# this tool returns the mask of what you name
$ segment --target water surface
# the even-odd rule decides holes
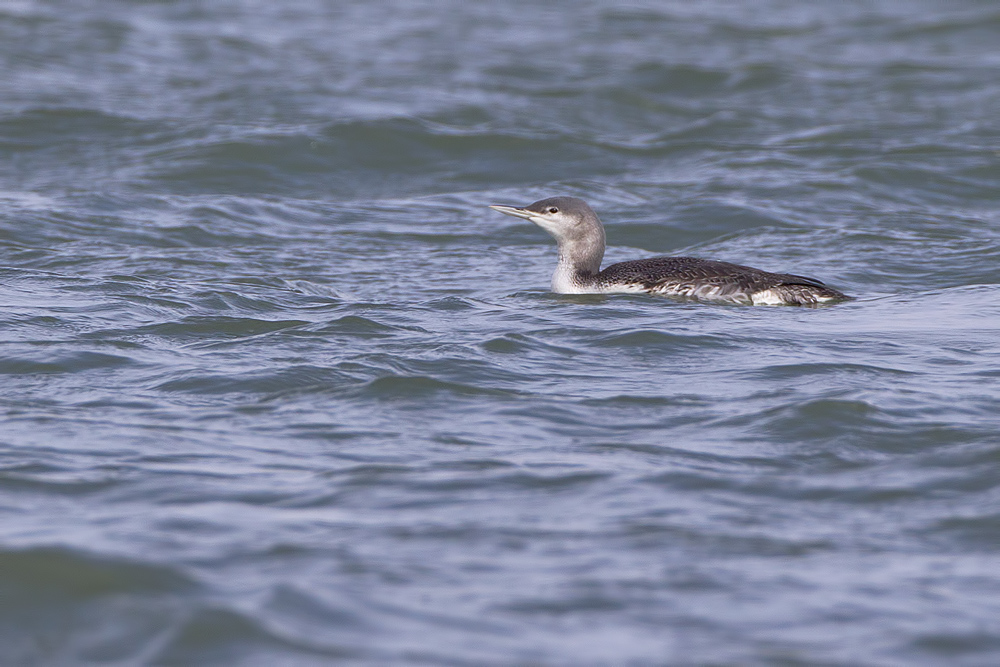
[[[593,0],[574,4],[236,2],[74,3],[17,1],[0,8],[0,544],[0,654],[5,664],[676,664],[985,665],[1000,661],[1000,131],[1000,12],[991,3],[618,3]],[[570,297],[548,293],[555,244],[539,228],[486,209],[558,194],[587,198],[607,224],[609,262],[674,252],[820,277],[858,300],[828,308],[729,307],[630,295]]]

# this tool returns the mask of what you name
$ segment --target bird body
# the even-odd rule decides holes
[[[606,245],[604,229],[598,217],[585,201],[573,197],[551,197],[525,207],[491,206],[494,210],[534,222],[551,234],[558,242],[559,258],[552,280],[552,290],[558,293],[575,294],[598,293],[641,293],[749,305],[815,305],[851,298],[815,279],[786,273],[774,273],[751,267],[720,261],[688,257],[663,256],[622,262],[600,269]]]

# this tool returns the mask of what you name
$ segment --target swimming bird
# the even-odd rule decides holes
[[[525,207],[494,205],[489,207],[504,214],[532,221],[553,236],[558,244],[558,263],[551,282],[552,292],[568,294],[611,293],[644,293],[747,305],[813,305],[852,298],[815,279],[791,274],[775,273],[727,262],[689,257],[662,256],[616,263],[600,270],[606,244],[604,228],[597,215],[585,201],[574,197],[559,196],[540,200]]]

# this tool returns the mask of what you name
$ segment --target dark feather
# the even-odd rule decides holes
[[[629,284],[639,286],[648,291],[683,296],[707,296],[710,291],[715,298],[733,297],[738,301],[750,300],[752,294],[768,290],[777,290],[790,302],[803,304],[816,303],[818,299],[839,299],[847,296],[827,287],[819,280],[794,274],[774,273],[733,263],[689,257],[674,257],[665,256],[612,264],[598,274],[597,281],[600,285]]]

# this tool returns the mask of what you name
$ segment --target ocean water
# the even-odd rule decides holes
[[[7,665],[998,665],[1000,660],[1000,9],[994,2],[451,2],[9,0],[0,7],[0,663]],[[634,295],[568,297],[549,293],[555,244],[539,227],[488,210],[559,194],[585,197],[607,223],[608,262],[660,254],[696,255],[815,276],[858,298],[825,308],[719,306]]]

